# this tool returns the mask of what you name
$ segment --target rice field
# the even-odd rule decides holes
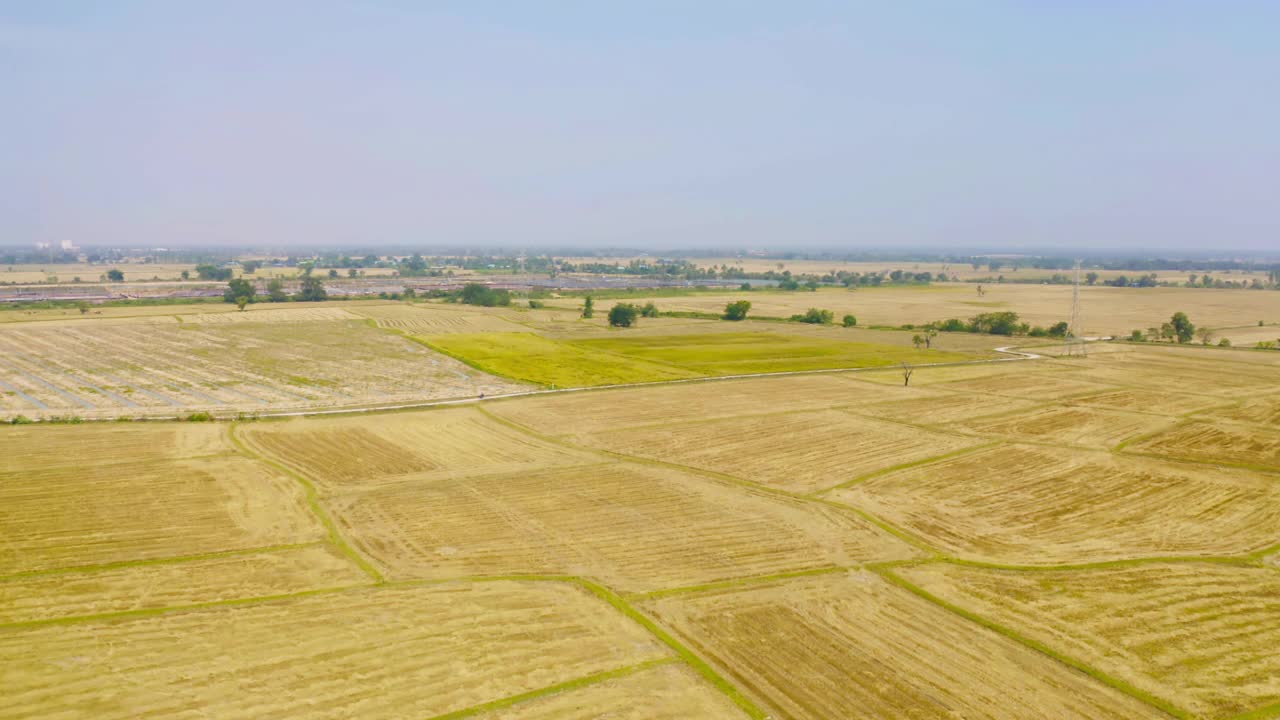
[[[1280,485],[1274,478],[1232,468],[1216,469],[1150,459],[1043,446],[999,445],[984,450],[886,474],[828,493],[830,498],[864,510],[922,538],[928,544],[961,558],[1000,563],[1047,565],[1107,561],[1147,557],[1234,555],[1248,553],[1280,541]]]
[[[1168,431],[1129,446],[1127,450],[1131,452],[1164,456],[1216,464],[1258,467],[1270,470],[1280,470],[1280,430],[1200,421],[1186,423]]]
[[[67,717],[127,718],[189,715],[195,710],[222,718],[432,717],[600,673],[670,657],[669,650],[605,603],[578,588],[559,584],[506,582],[415,587],[370,587],[139,617],[116,622],[51,625],[0,631],[0,666],[4,667],[5,700],[0,718]]]
[[[1156,718],[1164,715],[998,634],[979,627],[886,582],[873,573],[863,571],[666,597],[646,603],[645,607],[713,661],[770,709],[770,717],[802,719],[861,717],[1108,718]]]
[[[1189,718],[1259,720],[1280,713],[1275,627],[1280,627],[1279,361],[1261,352],[1102,345],[1088,356],[917,368],[909,386],[896,368],[721,380],[702,377],[738,368],[925,355],[886,331],[883,348],[849,350],[881,332],[681,321],[616,332],[570,316],[560,327],[533,312],[383,303],[8,323],[0,328],[0,419],[25,412],[96,417],[215,411],[341,408],[455,396],[467,403],[423,409],[230,422],[109,422],[0,425],[0,717],[577,718]],[[646,373],[685,382],[477,400],[476,396],[529,388],[511,378],[549,372],[579,386]],[[426,346],[479,346],[506,364],[494,375]]]
[[[394,415],[377,415],[357,420],[316,418],[286,423],[263,423],[245,426],[240,436],[258,452],[286,464],[314,480],[324,490],[339,490],[386,484],[408,479],[425,482],[456,476],[483,473],[525,472],[558,466],[595,462],[595,455],[543,441],[493,421],[475,409],[461,408]]]
[[[183,416],[198,412],[224,416],[346,406],[361,407],[511,392],[522,385],[486,374],[414,342],[366,324],[340,308],[305,308],[273,309],[241,313],[214,313],[179,316],[183,322],[67,322],[41,325],[13,324],[0,327],[0,418],[74,416],[88,418]]]
[[[593,433],[582,438],[583,444],[629,455],[730,475],[750,482],[798,493],[809,493],[839,485],[862,475],[981,444],[982,440],[916,428],[836,411],[758,415]]]
[[[613,462],[540,471],[485,475],[425,483],[400,483],[365,492],[345,493],[327,500],[344,534],[390,578],[454,578],[527,573],[580,575],[596,578],[621,592],[643,592],[752,576],[915,557],[915,550],[846,510],[752,491],[666,469]]]
[[[1274,650],[1280,639],[1280,574],[1273,569],[1201,563],[1177,563],[1090,570],[1021,573],[939,564],[904,567],[894,571],[931,593],[1002,624],[1133,685],[1199,718],[1229,718],[1260,710],[1254,717],[1274,717],[1280,706],[1280,656]]]

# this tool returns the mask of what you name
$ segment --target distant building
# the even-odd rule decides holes
[[[60,244],[61,249],[65,251],[75,251],[79,249],[72,241],[68,240],[63,240]]]

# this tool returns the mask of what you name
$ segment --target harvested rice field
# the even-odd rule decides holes
[[[852,367],[817,373],[711,380],[720,367],[822,362],[881,332],[759,327],[745,323],[699,335],[710,320],[662,318],[628,335],[569,313],[372,302],[82,320],[33,320],[0,326],[0,417],[184,413],[206,408],[228,418],[244,407],[342,413],[226,422],[59,422],[0,427],[0,718],[450,718],[905,718],[1262,720],[1280,715],[1273,628],[1280,627],[1280,428],[1276,428],[1279,366],[1260,352],[1103,345],[1084,358],[1041,358],[917,368],[906,386],[900,369]],[[659,384],[492,397],[531,390],[550,368],[578,386],[653,371]],[[497,375],[428,348],[479,344],[505,363]],[[885,353],[927,358],[886,330]],[[387,412],[380,405],[460,399],[460,403]]]
[[[1018,440],[1052,442],[1057,444],[1091,448],[1111,448],[1127,440],[1172,426],[1176,420],[1151,414],[1108,410],[1077,406],[1052,406],[1030,411],[1015,411],[997,416],[960,422],[956,426],[979,435]]]
[[[283,462],[312,479],[324,490],[350,489],[354,487],[384,484],[406,479],[423,482],[463,475],[529,471],[557,466],[598,462],[594,454],[547,442],[493,420],[475,408],[459,408],[352,419],[311,418],[287,423],[274,422],[245,425],[238,436],[262,455]]]
[[[1280,640],[1280,574],[1273,569],[1201,563],[1177,563],[1088,570],[1023,573],[941,564],[897,568],[894,572],[942,599],[991,619],[1138,688],[1199,718],[1229,718],[1260,710],[1250,717],[1274,717],[1280,710],[1280,655],[1274,651]]]
[[[874,573],[858,571],[742,588],[721,589],[656,599],[643,605],[750,692],[777,718],[922,717],[1053,718],[1157,718],[1161,713],[1005,637],[975,625],[886,582]]]
[[[0,717],[70,717],[127,718],[186,715],[194,708],[218,717],[247,718],[432,717],[569,681],[672,656],[670,650],[608,605],[580,588],[564,584],[505,582],[415,587],[370,587],[109,621],[0,630],[0,666],[4,667],[5,702]]]
[[[191,316],[181,323],[114,323],[107,325],[74,322],[36,327],[13,325],[0,327],[0,417],[24,416],[34,418],[64,416],[91,418],[182,416],[198,412],[224,416],[346,406],[362,407],[502,393],[523,389],[519,383],[488,375],[397,335],[371,326],[338,308],[303,308],[234,314],[236,321],[213,321],[226,313]],[[264,322],[252,321],[258,315],[269,319]]]
[[[810,493],[838,485],[865,474],[978,445],[982,440],[916,428],[839,411],[810,412],[758,415],[589,434],[581,439],[584,444],[618,453],[729,475],[744,480],[797,493]]]
[[[922,538],[928,544],[960,558],[1000,563],[1047,565],[1107,561],[1145,557],[1240,555],[1280,542],[1280,485],[1275,478],[1233,468],[1213,468],[1098,452],[1015,444],[996,446],[933,463],[886,474],[828,493],[826,497],[864,510]]]
[[[623,592],[640,592],[776,573],[917,557],[917,551],[849,511],[835,507],[752,491],[663,468],[614,462],[585,466],[417,483],[404,482],[365,492],[343,494],[327,500],[343,532],[392,579],[445,578],[528,573],[578,575],[596,578]]]
[[[1129,446],[1127,450],[1138,453],[1159,455],[1215,464],[1251,466],[1275,471],[1280,469],[1280,430],[1231,424],[1195,421],[1186,423],[1168,431]]]

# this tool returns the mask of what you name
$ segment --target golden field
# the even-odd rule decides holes
[[[630,335],[561,311],[531,312],[369,302],[104,317],[34,319],[0,328],[0,384],[6,417],[67,393],[107,410],[174,412],[175,387],[226,401],[177,409],[238,408],[235,391],[270,401],[243,406],[310,411],[465,398],[466,405],[231,422],[102,422],[0,425],[0,717],[558,718],[1192,718],[1254,720],[1280,715],[1280,672],[1271,649],[1280,619],[1280,352],[1122,345],[1092,346],[1090,356],[991,361],[991,336],[955,338],[968,364],[931,366],[902,333],[677,319],[644,324]],[[908,387],[896,367],[825,368],[820,372],[718,380],[695,374],[688,381],[489,398],[530,388],[430,349],[420,338],[531,336],[627,362],[704,364],[723,345],[741,362],[802,363],[857,344],[920,359]]]

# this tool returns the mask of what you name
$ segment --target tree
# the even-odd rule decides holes
[[[247,297],[242,295],[236,297],[234,301],[240,311],[243,312],[251,299]]]
[[[124,275],[122,271],[112,267],[106,274],[108,280],[112,282],[124,282]]]
[[[925,338],[917,333],[912,339],[913,344],[918,351],[925,343]]]
[[[80,313],[81,314],[87,314],[90,308],[89,302],[81,301],[76,303],[76,306]]]
[[[1141,329],[1134,329],[1131,333],[1130,337],[1130,341],[1135,342],[1143,342],[1147,339],[1145,335]]]
[[[1069,326],[1066,321],[1061,321],[1047,328],[1048,335],[1055,337],[1064,337],[1068,334]]]
[[[1195,330],[1195,335],[1200,341],[1202,345],[1209,345],[1215,336],[1215,333],[1210,328],[1201,326]]]
[[[242,271],[246,274],[254,274],[261,266],[261,262],[256,260],[248,260],[242,262]]]
[[[618,327],[631,327],[635,322],[640,313],[640,309],[634,305],[627,303],[617,303],[610,310],[608,314],[608,321],[611,326]]]
[[[832,311],[823,309],[811,308],[804,313],[791,316],[790,320],[798,322],[813,324],[832,324],[834,320],[834,316]]]
[[[739,290],[744,291],[751,291],[752,287],[749,282],[745,282],[740,285]]]
[[[905,362],[904,361],[901,365],[904,381],[904,387],[909,386],[909,382],[912,375],[913,375],[914,369]]]
[[[1086,283],[1091,286],[1095,284],[1099,278],[1099,274],[1095,272],[1090,272],[1085,275]]]
[[[328,277],[331,279],[335,279],[339,277],[339,272],[335,269],[328,269]]]
[[[779,282],[777,287],[782,290],[791,291],[798,290],[800,286],[799,282],[791,278],[787,278]]]
[[[324,301],[327,297],[327,293],[320,278],[309,275],[304,277],[301,283],[299,292],[295,298],[300,301]]]
[[[188,280],[190,276],[190,274],[188,270],[182,270],[180,276],[182,280]]]
[[[228,281],[228,286],[224,293],[224,301],[238,304],[241,297],[246,298],[246,303],[254,301],[255,291],[253,286],[249,281],[242,278],[238,278]]]
[[[233,274],[231,268],[221,268],[215,265],[206,263],[204,264],[198,264],[195,268],[198,278],[202,280],[223,281],[230,280]]]
[[[581,316],[588,319],[592,318],[594,314],[594,301],[592,296],[587,295],[584,300],[584,304]]]
[[[731,302],[726,305],[723,317],[725,320],[738,321],[745,319],[752,305],[751,301],[743,300]]]
[[[648,318],[655,318],[659,317],[659,312],[655,304],[651,302],[649,302],[640,309],[640,316]]]
[[[358,269],[354,267],[348,269],[348,278],[356,278],[359,273]]]
[[[1186,343],[1191,341],[1195,331],[1195,327],[1189,320],[1188,316],[1184,312],[1178,311],[1171,318],[1170,324],[1172,325],[1173,331],[1178,343]]]
[[[1017,312],[1007,312],[983,313],[970,319],[970,331],[975,332],[1002,335],[1013,335],[1019,326]]]
[[[286,302],[288,298],[284,290],[284,282],[279,278],[273,278],[268,284],[267,288],[268,292],[268,300],[273,303],[278,302]]]
[[[933,341],[938,337],[938,329],[934,324],[926,325],[926,331],[924,336],[926,348],[927,349],[931,348]]]
[[[510,305],[510,292],[504,288],[493,289],[479,283],[468,283],[463,287],[458,296],[458,301],[466,304],[490,307]]]
[[[857,319],[854,315],[850,314],[845,314],[842,319],[842,325],[847,328],[848,327],[853,327],[857,325]]]

